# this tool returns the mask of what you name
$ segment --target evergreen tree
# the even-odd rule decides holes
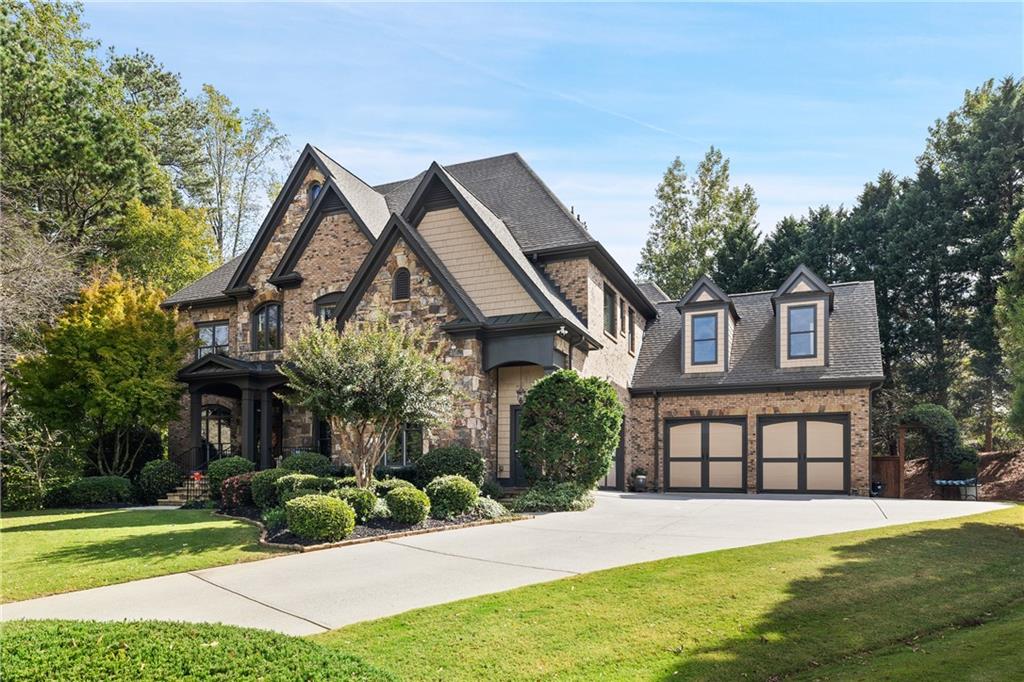
[[[756,221],[757,202],[752,189],[746,185],[742,190],[734,193],[730,199],[730,218],[723,230],[722,240],[715,257],[713,279],[726,293],[740,293],[762,290],[767,286],[764,269],[763,248],[758,232],[758,225]]]
[[[764,289],[776,289],[805,259],[805,246],[807,235],[807,226],[805,220],[789,216],[781,220],[774,231],[766,238],[763,249],[763,269],[765,281]]]

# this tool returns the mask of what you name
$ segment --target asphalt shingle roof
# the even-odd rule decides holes
[[[661,303],[669,300],[669,296],[654,282],[640,282],[637,285],[645,296],[653,303]]]
[[[212,272],[173,294],[164,301],[163,305],[167,306],[182,303],[192,302],[222,296],[231,279],[242,259],[244,253],[228,261],[214,270]]]
[[[874,286],[873,281],[832,284],[835,295],[834,310],[829,321],[829,367],[775,368],[775,318],[771,301],[772,291],[730,296],[741,319],[736,324],[730,354],[730,369],[724,373],[681,373],[681,314],[675,307],[676,301],[664,301],[657,304],[659,316],[646,328],[631,386],[634,390],[709,389],[753,385],[770,387],[836,381],[877,381],[883,376]]]

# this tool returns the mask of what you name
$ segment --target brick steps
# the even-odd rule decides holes
[[[157,501],[157,505],[162,506],[180,506],[191,501],[204,500],[209,499],[209,488],[207,480],[205,478],[198,481],[189,481],[170,492],[163,498]]]

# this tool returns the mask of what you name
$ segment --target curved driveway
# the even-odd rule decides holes
[[[153,619],[228,623],[298,634],[311,634],[412,609],[632,563],[787,539],[974,514],[1002,507],[996,503],[957,502],[779,495],[642,495],[601,492],[594,508],[584,513],[548,514],[524,521],[450,531],[294,555],[155,578],[8,604],[1,607],[3,620],[23,618],[61,618],[115,620]]]

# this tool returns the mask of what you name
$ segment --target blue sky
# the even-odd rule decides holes
[[[435,160],[446,164],[518,150],[568,205],[574,205],[597,237],[632,271],[645,237],[656,183],[676,154],[692,169],[712,144],[729,156],[734,181],[751,183],[759,197],[761,231],[770,231],[781,217],[825,203],[851,205],[863,185],[883,168],[909,175],[932,122],[959,104],[964,91],[992,78],[1024,72],[1024,15],[1021,4],[957,4],[425,5],[88,3],[84,12],[92,36],[122,52],[145,49],[182,77],[191,92],[211,82],[244,110],[266,108],[297,149],[309,141],[372,184],[412,176]]]

